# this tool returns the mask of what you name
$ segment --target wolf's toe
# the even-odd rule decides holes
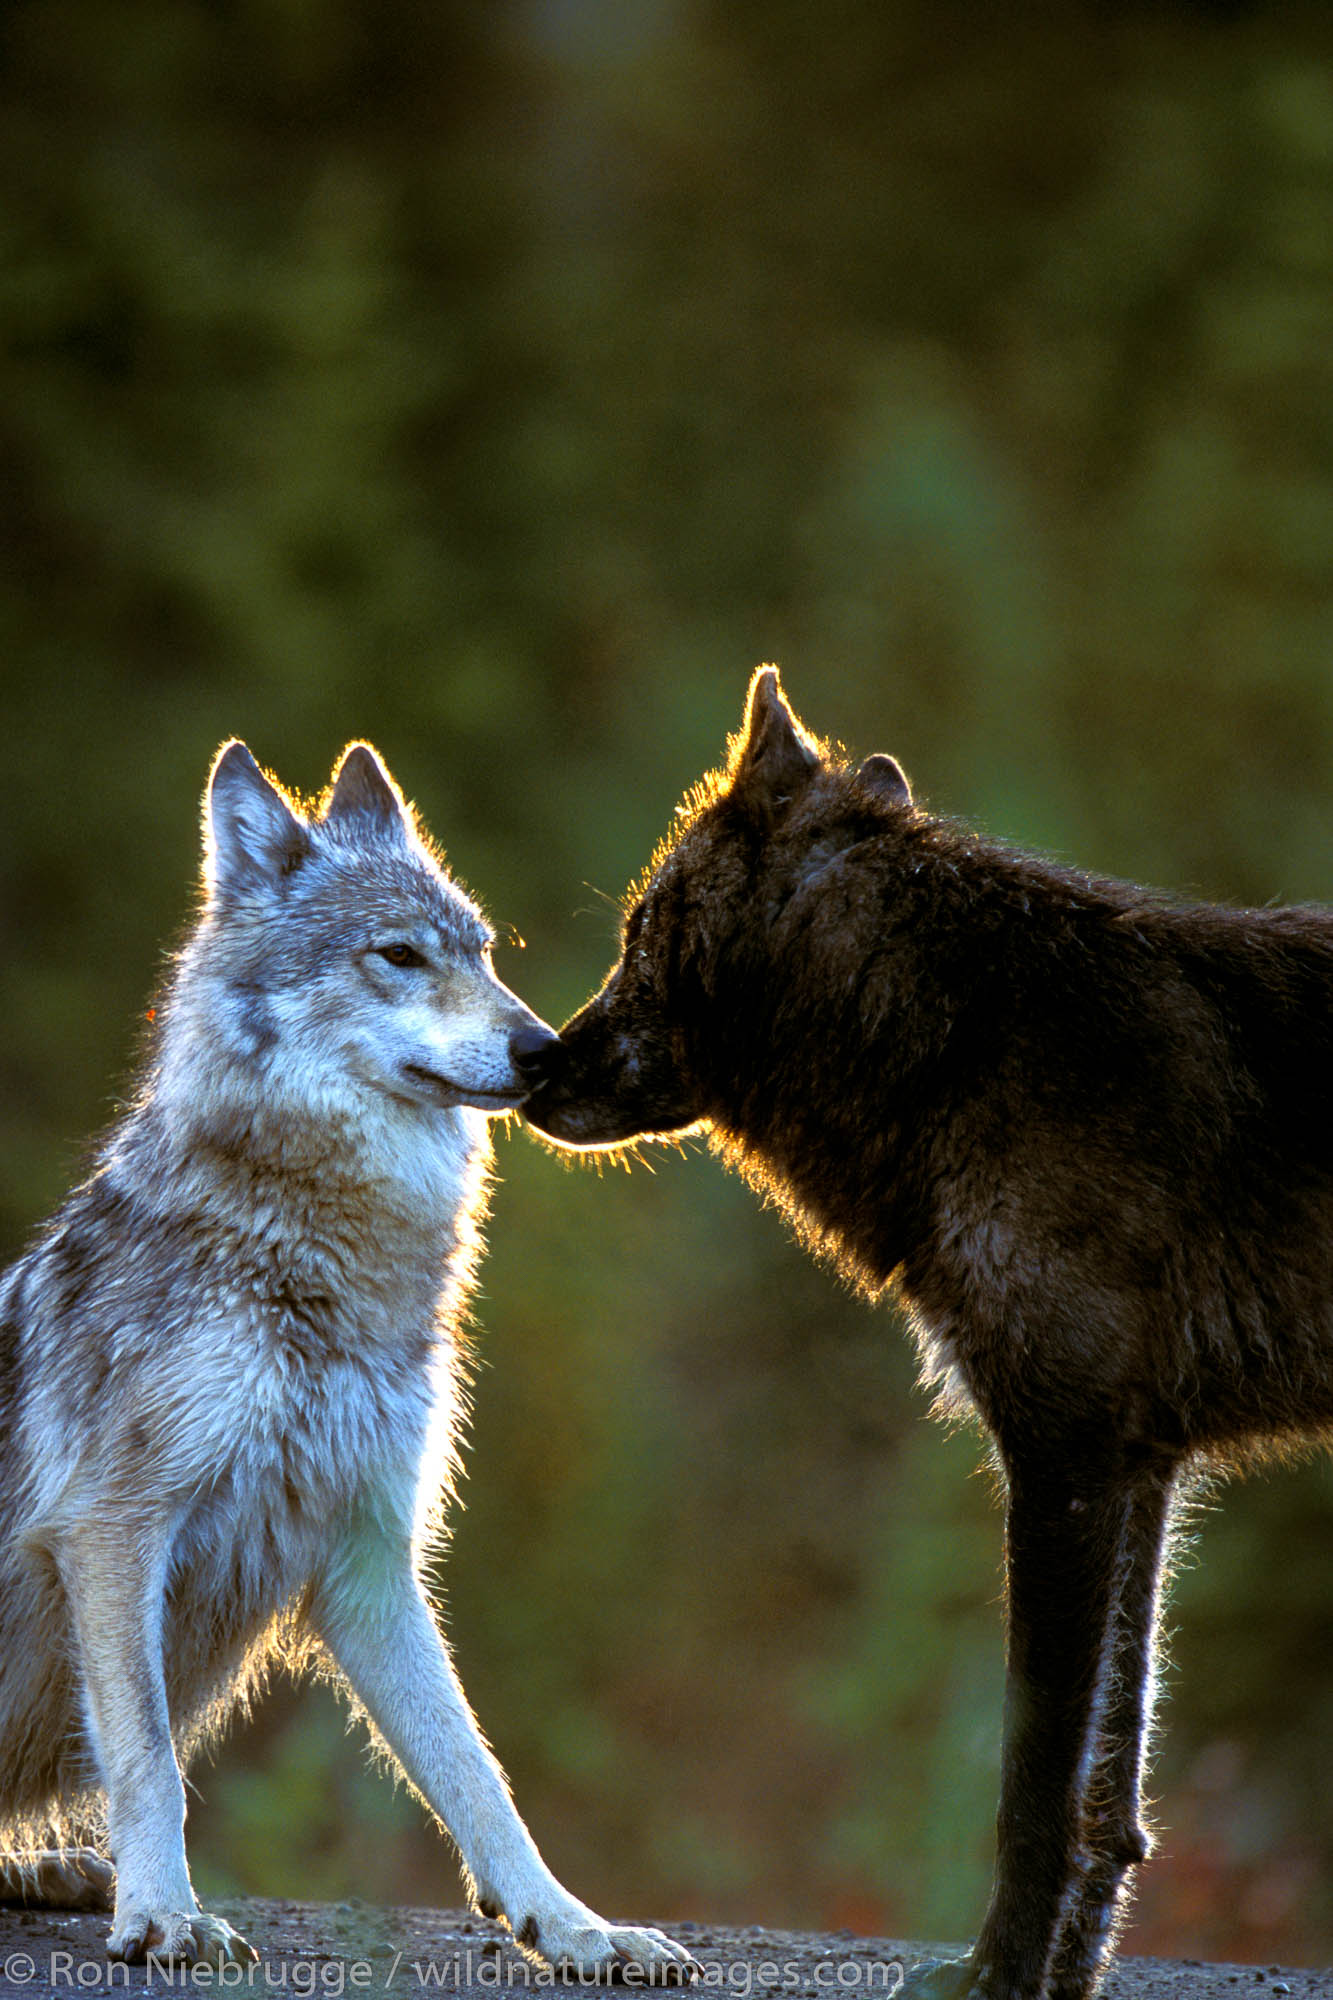
[[[256,1949],[225,1920],[211,1913],[200,1913],[190,1921],[196,1962],[206,1962],[219,1968],[229,1964],[245,1965],[257,1963],[259,1955]]]
[[[107,1945],[108,1958],[132,1963],[142,1961],[148,1952],[150,1932],[155,1933],[155,1949],[161,1942],[162,1933],[155,1925],[152,1913],[148,1911],[129,1911],[118,1915],[109,1935]]]

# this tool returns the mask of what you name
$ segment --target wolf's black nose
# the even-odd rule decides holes
[[[540,1023],[521,1026],[511,1034],[509,1047],[511,1060],[523,1082],[534,1088],[550,1077],[564,1051],[558,1035]]]

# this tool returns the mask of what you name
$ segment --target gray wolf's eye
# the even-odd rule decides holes
[[[376,948],[378,955],[391,965],[402,968],[417,968],[426,965],[426,959],[414,947],[402,942],[397,942]]]

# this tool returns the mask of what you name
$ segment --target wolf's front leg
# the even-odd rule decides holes
[[[256,1953],[223,1919],[200,1910],[190,1882],[184,1846],[184,1788],[171,1737],[162,1659],[164,1546],[150,1523],[117,1521],[72,1531],[57,1550],[57,1563],[74,1624],[86,1722],[107,1794],[109,1831],[116,1872],[115,1912],[107,1951],[113,1958],[140,1959],[151,1952],[161,1958],[222,1964],[253,1962]]]
[[[413,1572],[407,1539],[364,1525],[327,1572],[311,1611],[314,1624],[356,1696],[418,1792],[437,1815],[459,1850],[470,1889],[481,1912],[504,1919],[523,1948],[589,1976],[635,1965],[651,1978],[679,1981],[696,1970],[688,1952],[658,1931],[610,1925],[563,1888],[547,1868],[513,1803],[503,1772],[481,1737],[442,1639]]]

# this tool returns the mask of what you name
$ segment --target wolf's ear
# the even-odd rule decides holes
[[[769,808],[786,803],[803,787],[819,764],[819,751],[796,718],[783,696],[776,668],[763,666],[754,674],[750,687],[745,717],[732,761],[732,789]]]
[[[310,852],[310,830],[265,776],[244,743],[234,739],[223,746],[214,761],[204,808],[204,877],[210,891],[217,894],[242,893],[290,874]]]
[[[886,753],[875,753],[865,759],[853,774],[855,781],[885,803],[897,805],[911,805],[912,797],[909,781],[901,766],[894,757]]]
[[[365,742],[354,742],[345,749],[334,771],[331,791],[323,815],[325,822],[337,821],[353,815],[367,817],[375,832],[402,838],[411,830],[408,812],[400,792],[375,750]]]

